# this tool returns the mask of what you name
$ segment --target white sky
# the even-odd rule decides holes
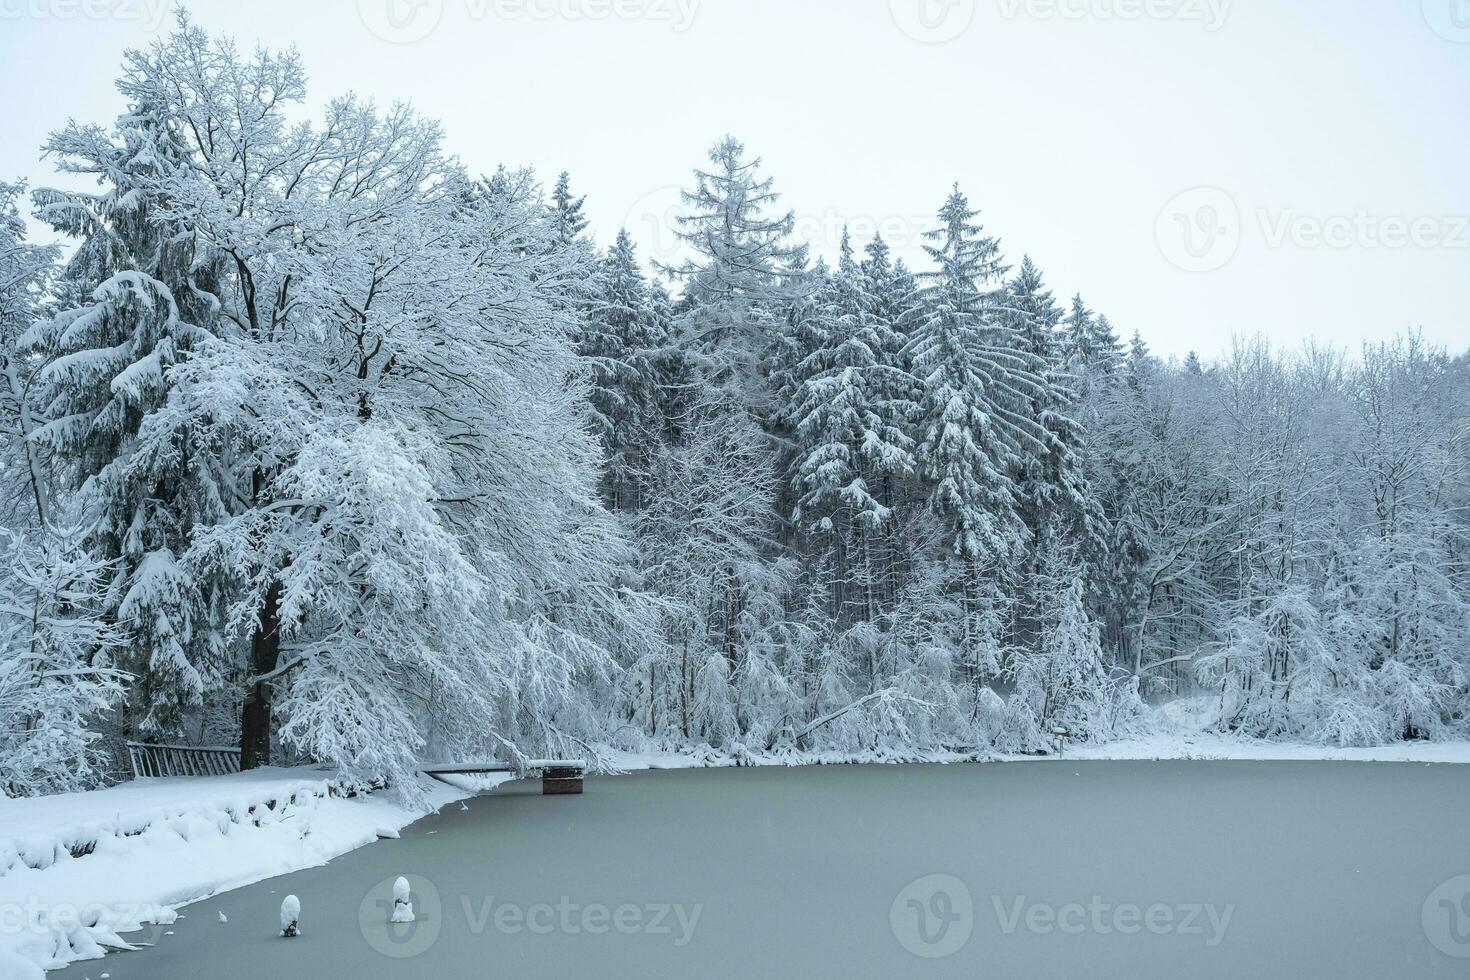
[[[195,21],[251,44],[299,47],[311,77],[313,104],[349,90],[387,102],[403,98],[445,123],[450,149],[478,172],[502,162],[533,165],[547,182],[568,168],[603,244],[626,222],[648,254],[668,248],[660,227],[710,142],[729,130],[761,156],[816,249],[832,255],[844,221],[860,236],[877,226],[906,253],[917,252],[917,234],[958,179],[1013,262],[1029,251],[1062,298],[1079,290],[1126,335],[1138,328],[1158,353],[1220,352],[1234,333],[1264,333],[1291,347],[1310,336],[1348,345],[1418,325],[1432,339],[1463,351],[1470,337],[1470,0],[249,0],[194,0]],[[0,0],[0,178],[55,182],[37,151],[47,132],[71,117],[106,123],[122,106],[112,86],[123,48],[149,42],[172,0]],[[385,43],[367,25],[401,37],[428,34],[413,43]]]

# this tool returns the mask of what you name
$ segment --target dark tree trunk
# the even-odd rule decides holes
[[[241,729],[241,770],[250,770],[270,765],[272,733],[272,681],[264,681],[251,685],[244,700]],[[278,579],[272,583],[267,592],[265,602],[258,615],[257,628],[252,638],[250,677],[261,677],[275,671],[279,665],[280,646],[279,611],[282,589]]]

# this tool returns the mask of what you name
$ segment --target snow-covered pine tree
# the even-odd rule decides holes
[[[803,379],[794,411],[796,437],[800,447],[798,468],[801,493],[795,517],[819,546],[830,550],[833,559],[832,612],[838,623],[873,620],[879,611],[879,570],[872,549],[894,513],[878,496],[885,481],[901,478],[912,470],[912,443],[906,432],[908,420],[890,394],[902,388],[894,367],[884,363],[886,349],[891,348],[890,327],[873,315],[873,301],[865,292],[865,280],[852,251],[850,239],[844,234],[838,268],[829,280],[821,298],[822,344],[797,367]]]
[[[1017,347],[1031,358],[1043,381],[1040,391],[1030,399],[1031,417],[1046,434],[1045,449],[1025,475],[1026,520],[1037,539],[1037,548],[1044,548],[1041,539],[1065,535],[1075,548],[1087,548],[1088,538],[1097,536],[1098,507],[1083,470],[1085,435],[1075,377],[1065,372],[1062,339],[1057,333],[1062,315],[1035,264],[1027,256],[1008,288],[1007,312]]]
[[[1150,352],[1147,344],[1139,332],[1135,332],[1129,344],[1126,362],[1126,375],[1129,386],[1137,391],[1149,384],[1156,362]]]
[[[1105,377],[1113,377],[1122,370],[1128,357],[1116,331],[1112,326],[1107,315],[1098,315],[1092,324],[1093,332],[1090,344],[1092,355],[1091,368]]]
[[[772,178],[761,175],[761,159],[748,157],[743,143],[728,135],[709,150],[710,169],[695,170],[695,188],[682,194],[688,213],[677,216],[678,236],[695,254],[681,266],[665,270],[683,285],[683,309],[673,325],[680,348],[698,361],[705,385],[720,393],[720,398],[759,420],[767,419],[777,408],[769,368],[789,294],[783,279],[804,261],[804,251],[786,243],[796,220],[791,212],[774,211],[781,203]]]
[[[25,191],[21,185],[0,183],[0,363],[5,375],[0,390],[0,584],[0,795],[13,796],[89,789],[112,768],[101,729],[122,696],[125,677],[112,663],[122,636],[105,618],[110,568],[83,548],[79,535],[60,523],[70,516],[54,497],[45,462],[33,437],[37,427],[33,390],[37,362],[16,348],[18,339],[40,316],[51,283],[58,249],[27,244],[15,200]]]
[[[17,347],[20,339],[42,315],[44,299],[53,285],[58,249],[28,243],[16,202],[24,193],[24,185],[0,183],[0,365],[5,377],[0,392],[0,410],[3,414],[4,436],[0,472],[13,477],[0,483],[0,527],[41,529],[47,525],[51,496],[40,445],[32,438],[37,425],[33,407],[36,363]]]
[[[652,299],[630,236],[623,230],[600,264],[593,288],[593,300],[578,341],[579,354],[589,363],[591,374],[591,406],[607,459],[603,495],[611,510],[637,510],[643,506],[652,456],[662,435],[659,364],[667,337],[667,324]]]
[[[651,579],[672,585],[678,598],[665,631],[679,667],[663,674],[679,678],[678,711],[680,726],[726,742],[755,722],[763,709],[730,701],[764,685],[771,632],[784,626],[784,599],[792,568],[779,554],[777,454],[769,433],[781,425],[777,359],[795,285],[806,280],[803,251],[785,244],[795,219],[789,214],[770,214],[780,197],[738,140],[728,136],[710,149],[711,168],[695,172],[695,188],[683,195],[689,212],[679,218],[678,234],[694,254],[688,262],[667,272],[684,286],[670,330],[674,358],[664,385],[669,440],[654,468],[660,498],[638,524]]]
[[[574,196],[570,187],[570,173],[563,170],[559,175],[553,190],[552,199],[555,212],[553,238],[562,245],[568,245],[582,237],[589,223],[583,212],[586,198]]]
[[[1039,392],[1029,399],[1029,415],[1044,434],[1044,450],[1028,460],[1026,468],[1018,476],[1020,513],[1028,529],[1031,544],[1017,606],[1019,638],[1034,645],[1044,640],[1040,625],[1046,600],[1045,577],[1054,573],[1055,552],[1074,554],[1080,563],[1101,554],[1105,545],[1100,538],[1101,510],[1084,470],[1085,435],[1083,425],[1076,419],[1080,406],[1073,376],[1065,372],[1062,340],[1057,331],[1063,315],[1041,274],[1029,257],[1025,257],[1016,276],[1008,284],[1006,315],[1019,350],[1030,356],[1042,382]]]
[[[1072,298],[1070,307],[1061,323],[1064,337],[1063,348],[1066,358],[1073,367],[1081,370],[1095,361],[1096,353],[1093,347],[1094,337],[1094,314],[1087,306],[1080,292]]]
[[[38,322],[23,338],[23,346],[46,361],[38,376],[41,411],[48,420],[33,435],[52,460],[63,490],[79,492],[96,554],[116,571],[109,614],[132,635],[124,665],[133,675],[127,729],[158,738],[176,731],[186,709],[198,704],[221,666],[221,640],[209,614],[218,597],[210,583],[195,583],[175,560],[192,525],[220,514],[220,489],[199,475],[187,440],[179,440],[166,453],[137,457],[136,436],[142,423],[167,397],[169,370],[218,328],[214,290],[225,263],[187,224],[173,219],[167,187],[183,168],[187,150],[175,133],[158,94],[136,69],[139,53],[132,54],[133,65],[118,86],[130,106],[110,130],[73,123],[49,137],[46,149],[63,173],[94,175],[104,188],[95,194],[40,190],[34,194],[40,218],[81,242],[63,274],[63,308],[52,318]]]
[[[1007,571],[1025,537],[1013,474],[1025,471],[1029,460],[1043,451],[1045,434],[1029,416],[1029,400],[1044,391],[1030,357],[1019,351],[1003,318],[1004,273],[998,240],[985,235],[964,194],[956,187],[939,213],[940,227],[928,233],[926,249],[938,268],[923,274],[922,307],[914,314],[909,356],[922,387],[916,457],[927,481],[929,505],[949,523],[953,551],[990,574]]]

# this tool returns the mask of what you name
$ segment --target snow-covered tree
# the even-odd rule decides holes
[[[578,340],[578,350],[587,361],[591,372],[591,405],[607,458],[605,483],[607,503],[613,510],[640,509],[648,480],[650,461],[663,429],[660,400],[661,369],[668,328],[666,316],[653,299],[637,259],[635,248],[627,232],[622,230],[600,265],[592,302]]]
[[[217,597],[208,584],[193,585],[173,562],[192,524],[218,514],[218,487],[199,483],[189,446],[181,444],[144,462],[136,457],[136,436],[144,418],[166,400],[169,370],[216,329],[217,302],[212,294],[226,261],[185,224],[170,218],[169,185],[187,169],[187,153],[152,82],[139,69],[141,55],[136,52],[119,86],[130,107],[110,129],[73,123],[50,137],[46,148],[63,173],[95,176],[103,190],[94,194],[40,190],[35,195],[40,217],[81,241],[62,278],[63,308],[53,317],[38,321],[21,339],[22,348],[44,361],[37,377],[39,411],[46,419],[32,439],[49,456],[62,487],[81,492],[83,511],[98,554],[116,569],[109,615],[131,632],[125,664],[138,680],[130,689],[131,716],[127,727],[156,737],[176,730],[186,709],[198,703],[221,658],[221,641],[209,607]]]
[[[41,317],[57,249],[27,244],[15,202],[23,187],[0,183],[0,359],[5,383],[0,389],[0,504],[4,504],[0,527],[0,793],[11,796],[92,788],[112,768],[103,732],[122,695],[126,676],[113,665],[122,638],[105,617],[111,570],[107,562],[88,553],[78,532],[58,522],[69,518],[64,502],[58,501],[35,435],[38,422],[33,394],[37,363],[16,346],[19,339]]]
[[[928,483],[930,505],[950,523],[954,551],[982,568],[993,569],[1010,561],[1024,541],[1014,474],[1025,470],[1025,460],[1042,451],[1044,434],[1027,413],[1028,400],[1042,391],[1032,358],[1019,351],[1003,318],[1003,273],[998,240],[985,235],[965,197],[956,186],[939,214],[940,227],[928,233],[927,249],[937,268],[923,275],[923,304],[915,315],[909,356],[922,387],[916,456]]]
[[[225,635],[248,647],[242,746],[247,767],[269,759],[276,714],[283,740],[364,780],[387,776],[402,785],[426,745],[543,746],[575,733],[577,681],[608,673],[615,630],[624,625],[617,577],[625,549],[596,498],[597,447],[583,425],[585,397],[572,343],[577,323],[563,301],[577,267],[551,247],[555,227],[522,184],[482,193],[441,155],[438,128],[399,106],[386,112],[350,98],[330,102],[320,128],[287,124],[286,108],[305,96],[295,55],[242,57],[185,22],[177,32],[129,61],[128,87],[157,93],[178,131],[191,134],[184,163],[161,178],[163,218],[183,226],[229,265],[211,297],[224,326],[171,368],[166,400],[143,418],[124,472],[135,477],[186,445],[195,459],[196,482],[213,490],[213,507],[194,524],[175,565],[147,566],[154,579],[133,607],[202,582],[219,583]]]
[[[104,617],[110,568],[84,551],[78,535],[53,528],[30,535],[7,533],[0,541],[0,793],[11,797],[91,789],[112,771],[112,757],[103,735],[104,723],[120,702],[127,676],[113,665],[123,637]]]

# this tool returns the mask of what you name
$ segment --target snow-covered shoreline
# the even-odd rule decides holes
[[[108,948],[129,948],[121,935],[151,924],[171,924],[179,907],[264,879],[315,866],[402,829],[439,808],[473,793],[426,779],[422,787],[424,803],[408,805],[386,795],[346,797],[337,792],[329,771],[269,769],[228,776],[141,780],[101,790],[28,799],[0,799],[0,977],[31,980],[71,962],[101,957]]]
[[[1470,741],[1407,743],[1375,747],[1340,747],[1241,739],[1212,732],[1188,735],[1170,734],[1139,737],[1094,744],[1070,745],[1059,755],[1015,755],[1005,754],[927,753],[901,757],[890,754],[857,755],[831,752],[802,753],[790,756],[702,754],[653,752],[643,753],[608,750],[604,760],[620,771],[666,770],[732,766],[804,766],[880,764],[957,764],[1090,761],[1302,761],[1470,765]]]
[[[108,948],[129,948],[123,935],[151,924],[171,924],[180,907],[265,879],[319,865],[399,831],[437,809],[467,797],[490,784],[449,785],[424,779],[424,803],[409,806],[386,794],[348,798],[336,793],[330,771],[270,769],[228,776],[142,780],[96,791],[28,799],[0,800],[0,975],[35,980],[47,969],[102,956]],[[1323,761],[1438,764],[1470,764],[1470,742],[1411,743],[1373,748],[1339,748],[1247,740],[1211,733],[1172,733],[1068,748],[1062,756],[975,756],[957,753],[920,755],[813,753],[779,757],[742,753],[738,757],[713,751],[637,753],[607,749],[603,762],[620,772],[734,766],[793,766],[924,763],[1115,761]]]

